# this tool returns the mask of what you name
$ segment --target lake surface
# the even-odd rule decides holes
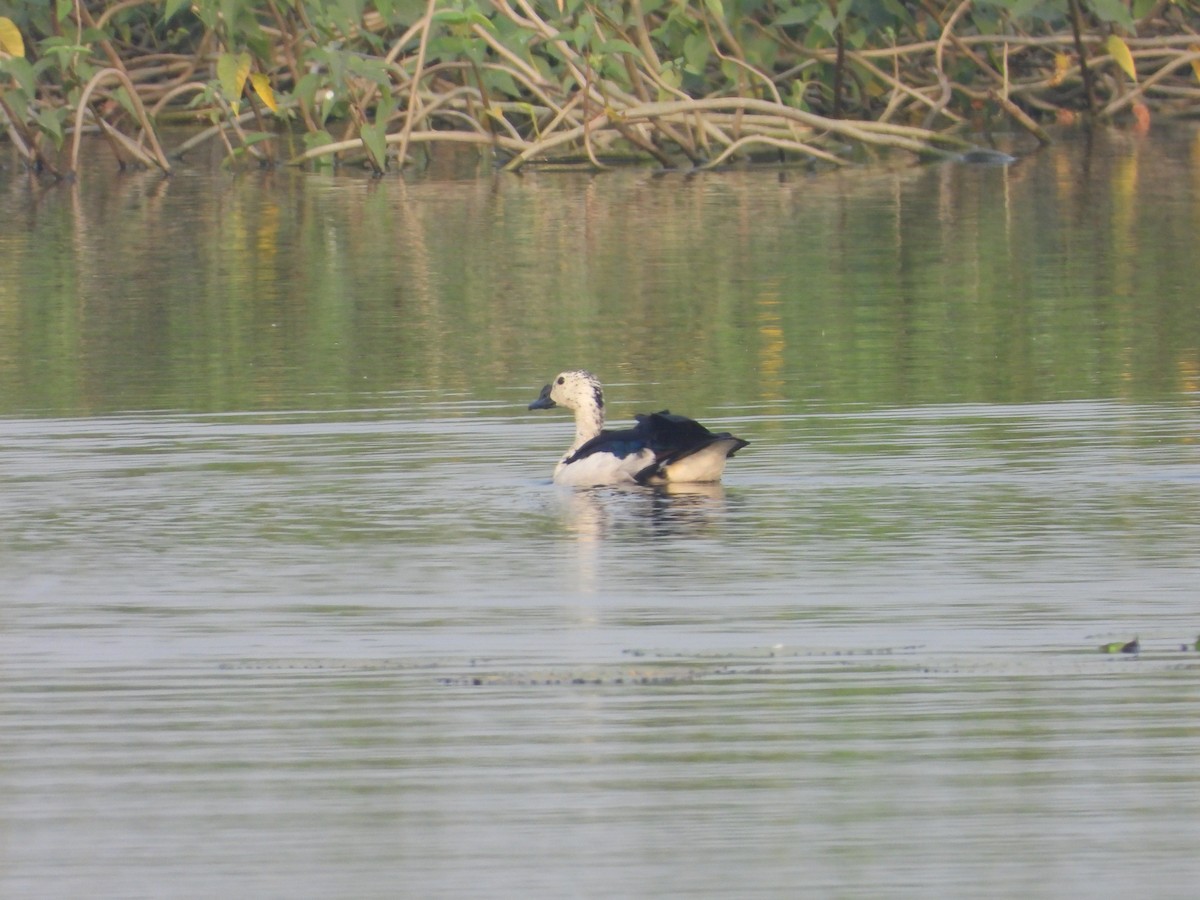
[[[0,897],[1193,897],[1200,874],[1200,536],[1200,137],[1181,129],[1140,139],[1116,131],[1071,138],[1012,167],[947,165],[818,175],[782,170],[684,175],[539,173],[495,178],[451,157],[409,181],[287,172],[230,174],[196,161],[167,182],[148,174],[114,175],[100,150],[77,187],[37,185],[8,163],[0,185]],[[749,439],[718,487],[558,490],[548,478],[572,431],[565,414],[525,409],[556,371],[584,365],[605,379],[612,421],[666,406]],[[1140,653],[1099,652],[1137,637]]]

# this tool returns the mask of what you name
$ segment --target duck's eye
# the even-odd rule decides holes
[[[564,378],[560,376],[557,380],[557,384],[562,386],[565,382]]]

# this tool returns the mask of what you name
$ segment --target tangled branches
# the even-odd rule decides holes
[[[1045,124],[1130,118],[1141,128],[1152,118],[1200,111],[1200,9],[1196,0],[1158,0],[1136,21],[1124,0],[1047,0],[1021,19],[1001,0],[922,0],[916,4],[821,0],[627,0],[621,5],[593,0],[385,0],[328,4],[310,0],[128,0],[54,5],[61,17],[36,0],[13,3],[14,19],[0,18],[0,116],[14,146],[33,168],[66,176],[74,173],[81,134],[104,133],[120,161],[169,168],[153,130],[164,121],[201,121],[210,127],[174,151],[185,152],[202,140],[222,140],[229,160],[322,165],[358,160],[379,173],[411,161],[415,148],[433,142],[473,143],[490,149],[507,169],[546,164],[580,164],[599,169],[627,160],[655,161],[662,166],[707,167],[762,158],[836,167],[882,152],[938,155],[970,148],[965,135],[1020,128],[1046,142]],[[305,147],[288,149],[298,135]]]

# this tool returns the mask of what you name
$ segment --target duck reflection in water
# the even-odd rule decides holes
[[[582,541],[601,540],[625,536],[660,537],[713,533],[729,520],[730,503],[723,486],[718,483],[662,484],[654,487],[626,486],[605,486],[556,492],[566,529]]]

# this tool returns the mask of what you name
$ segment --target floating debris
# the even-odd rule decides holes
[[[513,673],[498,672],[485,675],[450,675],[437,678],[437,683],[446,686],[494,686],[549,687],[679,685],[693,683],[705,673],[690,670],[681,672],[647,671],[604,673],[557,673],[553,672]]]
[[[1103,645],[1099,648],[1101,652],[1111,654],[1121,653],[1128,654],[1138,654],[1140,651],[1140,644],[1139,640],[1136,636],[1133,640],[1126,642],[1117,641],[1108,643]]]

